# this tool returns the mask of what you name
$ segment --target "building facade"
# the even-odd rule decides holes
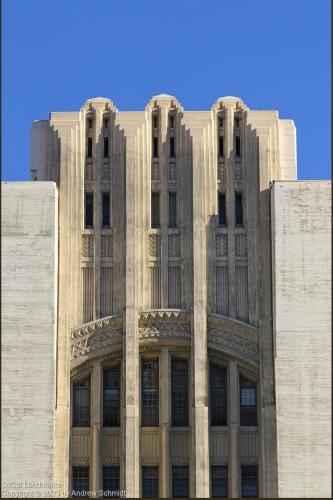
[[[57,292],[54,378],[55,382],[54,428],[48,432],[54,441],[52,478],[58,494],[86,490],[99,497],[111,491],[131,497],[266,497],[313,495],[314,482],[303,483],[311,474],[311,450],[325,458],[318,469],[327,479],[317,484],[324,496],[330,496],[329,473],[330,398],[329,379],[318,367],[319,353],[312,338],[319,335],[322,348],[330,348],[328,305],[330,293],[325,276],[329,269],[328,234],[329,183],[318,183],[315,205],[310,195],[314,185],[296,182],[296,135],[293,121],[280,119],[276,111],[252,111],[238,97],[220,97],[209,111],[185,111],[175,97],[163,94],[152,98],[143,112],[119,112],[108,98],[89,99],[78,112],[51,113],[49,120],[34,122],[31,137],[31,174],[34,186],[52,185],[58,195],[56,228],[57,246],[54,288]],[[302,303],[295,303],[295,313],[288,308],[311,272],[314,254],[321,256],[316,283],[309,278],[306,289],[310,303],[314,287],[321,290],[322,312],[305,336]],[[303,465],[298,463],[305,451],[296,437],[289,451],[288,436],[297,431],[293,407],[288,396],[298,399],[305,412],[296,416],[306,426],[310,414],[313,430],[307,434],[307,457]],[[312,392],[305,387],[290,388],[286,371],[294,356],[300,363],[293,373],[295,382],[304,375],[314,380]],[[284,210],[296,209],[295,221],[303,221],[294,239],[287,237],[295,232]],[[323,206],[326,211],[325,225],[320,227],[321,243],[315,236]],[[307,262],[293,248],[299,242],[309,251]],[[301,364],[296,351],[303,346],[309,360]],[[296,456],[296,481],[290,475]],[[321,397],[316,393],[316,383],[323,383]],[[313,223],[304,227],[304,217]],[[294,260],[284,250],[289,246]],[[316,397],[320,404],[312,410]],[[285,292],[294,286],[294,294]]]

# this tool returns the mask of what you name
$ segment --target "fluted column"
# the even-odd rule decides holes
[[[100,488],[101,466],[100,434],[101,428],[101,365],[99,361],[96,361],[93,366],[92,374],[91,389],[92,415],[92,420],[91,424],[92,428],[91,445],[91,490],[97,492]]]
[[[169,350],[165,347],[161,348],[160,365],[160,389],[161,411],[160,426],[161,424],[161,490],[160,492],[161,498],[170,498],[170,447],[169,443],[170,435],[170,393],[171,389],[170,384],[169,355]]]
[[[229,494],[230,498],[238,498],[240,494],[240,490],[239,486],[240,482],[239,471],[240,471],[239,454],[239,400],[238,377],[238,369],[236,361],[231,361],[229,367],[229,454],[230,476],[230,489]]]

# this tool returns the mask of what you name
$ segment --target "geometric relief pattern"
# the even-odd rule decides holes
[[[168,256],[171,257],[180,257],[180,235],[169,235],[168,238]]]
[[[167,339],[173,339],[177,338],[184,339],[190,339],[191,333],[190,325],[186,324],[173,323],[150,323],[139,327],[139,338],[142,339],[154,338]]]
[[[235,253],[236,257],[247,257],[247,236],[245,235],[236,235],[235,238]]]
[[[94,257],[94,236],[92,235],[82,235],[81,238],[81,257]]]
[[[228,253],[228,244],[227,235],[225,234],[220,234],[216,235],[216,257],[227,257]]]
[[[122,328],[118,329],[111,330],[99,332],[99,331],[93,334],[84,338],[75,339],[72,343],[71,354],[72,358],[77,358],[97,349],[110,345],[116,344],[122,342]]]
[[[161,239],[160,235],[149,235],[149,243],[148,247],[149,251],[149,256],[151,257],[155,257],[160,258],[161,254]]]
[[[222,346],[224,351],[230,354],[238,356],[251,362],[251,363],[258,364],[259,357],[259,353],[258,346],[256,343],[238,335],[225,332],[221,330],[215,329],[210,329],[208,332],[208,341]]]
[[[101,238],[101,257],[109,258],[113,258],[113,240],[111,235],[102,235]]]

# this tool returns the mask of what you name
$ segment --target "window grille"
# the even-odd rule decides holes
[[[244,464],[241,468],[241,473],[242,493],[242,497],[258,497],[258,491],[257,470],[257,466],[244,466]]]
[[[185,498],[189,496],[189,471],[187,466],[185,467],[177,466],[173,466],[172,477],[172,493],[174,498]]]
[[[103,497],[119,497],[120,479],[120,467],[103,467]]]
[[[141,367],[142,400],[141,411],[142,426],[159,426],[159,394],[158,387],[159,385],[158,360],[142,360]]]
[[[86,379],[73,383],[73,426],[78,427],[90,427],[90,378],[86,378]]]
[[[210,418],[212,426],[223,426],[227,425],[227,394],[226,383],[227,379],[226,374],[226,369],[220,365],[210,364]]]
[[[120,425],[119,417],[120,409],[120,365],[117,366],[103,369],[103,424],[105,427],[116,426]]]
[[[188,364],[187,360],[172,359],[172,373],[171,377],[172,385],[172,426],[188,426]]]
[[[212,497],[228,497],[228,466],[211,466],[211,483]]]
[[[151,467],[144,466],[142,469],[142,498],[158,498],[159,494],[158,481],[159,483],[158,467]]]
[[[70,496],[77,497],[83,497],[81,496],[87,497],[89,490],[89,467],[80,467],[76,466],[72,468],[72,495]]]
[[[256,383],[252,382],[241,376],[240,377],[240,425],[245,426],[257,426],[257,410]]]

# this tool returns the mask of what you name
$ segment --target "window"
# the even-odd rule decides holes
[[[119,415],[120,411],[120,366],[105,368],[103,371],[103,423],[104,427],[119,426],[120,424],[120,419]]]
[[[242,497],[258,497],[257,471],[257,466],[246,466],[242,465],[241,468],[241,479],[242,493]]]
[[[177,466],[173,466],[172,473],[172,494],[174,498],[185,498],[189,496],[189,470],[187,466],[185,467]]]
[[[141,412],[141,421],[142,426],[159,426],[159,394],[158,390],[159,382],[159,375],[158,371],[159,369],[158,360],[146,360],[142,359],[141,368],[142,399]]]
[[[218,365],[212,364],[210,366],[210,420],[212,426],[223,426],[227,425],[227,390],[226,385],[227,381],[226,370],[224,367]]]
[[[103,497],[119,497],[120,481],[120,471],[119,467],[103,467]]]
[[[240,124],[240,120],[237,116],[235,119],[235,127],[238,128],[239,128]]]
[[[70,496],[77,497],[88,496],[89,486],[89,467],[80,467],[76,466],[72,468],[72,495]]]
[[[153,156],[154,158],[158,158],[158,139],[159,138],[155,137],[153,139]]]
[[[86,378],[86,379],[79,381],[73,383],[73,426],[78,427],[90,427],[90,378]]]
[[[223,119],[221,116],[219,119],[219,127],[222,128],[224,123],[223,124]]]
[[[219,136],[219,157],[224,157],[224,138],[223,136]]]
[[[103,121],[103,127],[104,129],[108,129],[109,125],[109,120],[108,118],[104,118]]]
[[[93,228],[93,194],[91,193],[86,193],[85,196],[85,228]]]
[[[103,227],[110,227],[110,197],[109,193],[103,193],[102,200],[103,211],[102,224]]]
[[[212,497],[228,497],[228,466],[211,466],[211,487]]]
[[[88,137],[87,148],[87,158],[92,158],[92,137]]]
[[[175,141],[174,137],[170,137],[170,157],[174,157],[175,155]]]
[[[88,123],[88,129],[92,129],[93,127],[93,121],[90,117],[87,121]]]
[[[158,467],[154,467],[142,466],[142,498],[158,498],[159,494],[159,490],[158,485],[159,482]]]
[[[235,193],[235,224],[238,225],[243,225],[243,198],[242,193]]]
[[[236,136],[235,140],[236,152],[236,156],[238,159],[241,155],[240,140],[240,136]]]
[[[109,156],[109,139],[106,137],[104,137],[103,150],[103,156],[104,158],[108,158]]]
[[[152,192],[151,209],[151,224],[152,228],[159,228],[160,226],[160,193],[158,192]]]
[[[253,382],[247,379],[240,375],[240,426],[257,426],[257,414],[256,387],[256,383]]]
[[[169,192],[169,228],[176,228],[177,226],[177,196],[176,192]]]
[[[218,205],[219,212],[219,225],[222,226],[226,225],[226,198],[225,193],[219,193],[218,198],[219,207]]]
[[[169,118],[169,125],[172,130],[174,127],[174,116],[171,115]]]
[[[187,360],[173,359],[172,362],[171,380],[172,386],[172,426],[188,426],[188,364]]]
[[[158,125],[158,118],[155,114],[155,116],[153,116],[153,128],[156,129],[157,129]]]

